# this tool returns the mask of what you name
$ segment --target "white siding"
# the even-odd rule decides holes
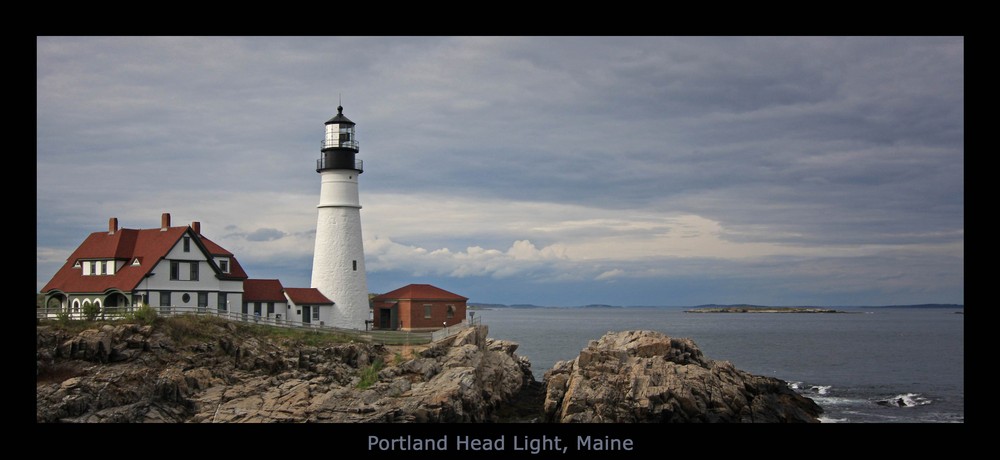
[[[148,290],[194,291],[219,291],[221,282],[216,277],[203,257],[199,265],[199,281],[188,280],[190,272],[188,265],[191,261],[182,261],[179,273],[181,280],[170,280],[170,260],[160,260],[152,271],[155,275],[140,283],[138,290],[146,290],[148,285]],[[234,290],[242,292],[242,281]]]
[[[167,254],[166,259],[183,260],[205,260],[206,258],[194,241],[191,241],[190,246],[190,252],[183,252],[183,237],[181,237],[171,250]]]
[[[189,252],[183,252],[183,237],[168,253],[167,258],[158,261],[152,271],[155,275],[148,278],[139,284],[136,290],[142,293],[149,291],[149,305],[159,306],[159,291],[171,291],[171,305],[197,307],[198,303],[198,292],[208,292],[208,309],[218,310],[219,292],[227,293],[228,310],[238,312],[242,309],[243,280],[219,280],[209,265],[208,258],[192,240]],[[171,262],[179,262],[178,280],[170,280],[170,272]],[[190,263],[198,264],[198,280],[191,280]],[[187,303],[182,300],[185,293],[191,295]]]

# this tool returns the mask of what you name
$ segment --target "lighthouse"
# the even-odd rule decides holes
[[[343,106],[338,106],[336,115],[325,123],[325,136],[322,142],[321,157],[317,161],[316,170],[321,176],[321,185],[312,273],[311,285],[335,303],[325,324],[341,328],[363,329],[370,314],[361,227],[358,179],[363,170],[362,161],[355,158],[359,150],[354,123],[343,115]]]

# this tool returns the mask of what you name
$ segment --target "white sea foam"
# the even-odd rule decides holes
[[[904,394],[900,394],[886,399],[877,400],[876,403],[880,405],[892,407],[912,407],[931,404],[932,400],[924,397],[917,393],[908,393]]]
[[[817,394],[822,395],[827,395],[829,390],[832,386],[824,386],[814,385],[809,388],[817,393]]]
[[[798,390],[800,389],[803,382],[799,381],[794,381],[796,382],[788,382],[788,387],[794,390]]]
[[[818,420],[822,423],[838,423],[847,422],[848,419],[844,418],[835,418],[823,417],[819,417]]]

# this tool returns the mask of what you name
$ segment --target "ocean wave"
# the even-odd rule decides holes
[[[800,393],[807,394],[827,395],[832,386],[828,385],[810,385],[806,386],[802,381],[793,381],[791,382],[787,382],[788,387]]]
[[[810,390],[814,391],[819,395],[827,395],[829,390],[833,386],[824,386],[814,385],[810,387]]]
[[[846,418],[837,418],[823,417],[819,417],[818,420],[822,423],[841,423],[846,422],[849,420]]]
[[[933,401],[917,393],[906,393],[887,398],[875,400],[876,405],[891,407],[912,407],[925,405],[933,403],[931,402]]]

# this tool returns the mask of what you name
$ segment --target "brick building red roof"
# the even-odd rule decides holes
[[[440,300],[468,301],[468,298],[439,288],[428,284],[411,284],[377,296],[372,300],[379,301],[405,299]]]
[[[103,293],[114,289],[129,292],[139,287],[140,283],[177,243],[183,235],[189,234],[193,236],[192,240],[212,256],[225,256],[230,259],[229,274],[216,271],[216,275],[223,279],[245,280],[248,276],[242,267],[231,253],[210,240],[190,230],[189,226],[148,229],[119,229],[112,234],[106,231],[91,233],[70,256],[65,264],[40,291],[45,292],[53,290],[78,293]],[[122,261],[126,263],[112,275],[83,275],[82,268],[73,266],[79,261],[88,259],[101,259]],[[139,259],[140,266],[131,265],[134,259]]]
[[[284,288],[285,292],[288,296],[295,304],[322,305],[331,305],[335,303],[327,298],[316,288]]]
[[[283,288],[279,280],[275,279],[246,279],[243,285],[243,300],[249,302],[285,302],[286,299],[283,293]]]

